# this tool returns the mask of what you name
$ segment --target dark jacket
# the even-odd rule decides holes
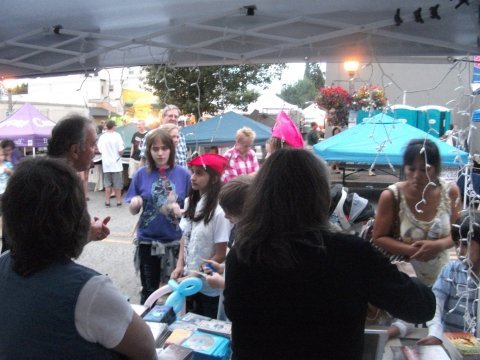
[[[225,308],[227,316],[232,322],[232,346],[234,359],[361,359],[363,348],[363,333],[368,302],[389,312],[394,316],[416,324],[432,319],[435,312],[435,297],[428,287],[400,272],[379,252],[368,243],[355,236],[326,233],[324,237],[325,246],[324,250],[302,245],[296,246],[295,257],[300,260],[295,269],[288,271],[268,268],[261,265],[251,266],[239,261],[234,247],[228,255],[226,267]]]

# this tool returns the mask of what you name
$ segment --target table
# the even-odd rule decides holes
[[[342,185],[346,187],[346,182],[349,176],[356,174],[363,171],[369,171],[371,164],[365,164],[345,162],[340,162],[336,164],[342,172]],[[377,164],[374,166],[374,170],[388,175],[396,177],[399,181],[403,176],[403,167],[397,168],[394,167],[393,171],[389,165],[381,165]],[[351,170],[351,172],[347,173],[347,170]]]
[[[428,334],[428,328],[417,328],[410,334],[404,338],[396,338],[388,340],[385,346],[385,351],[382,360],[396,360],[392,347],[399,346],[414,346],[418,340],[424,337]],[[443,346],[439,345],[435,346],[421,346],[418,348],[419,352],[420,360],[449,360],[450,356]]]

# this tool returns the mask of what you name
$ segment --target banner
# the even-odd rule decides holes
[[[474,56],[474,65],[473,70],[472,83],[478,84],[479,82],[480,84],[480,56]]]
[[[122,89],[121,100],[124,105],[125,114],[127,118],[144,119],[148,127],[153,127],[156,120],[159,116],[158,101],[158,97],[149,92],[129,89]]]

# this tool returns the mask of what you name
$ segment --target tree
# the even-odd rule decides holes
[[[313,82],[315,87],[317,90],[325,86],[325,78],[323,72],[320,67],[320,63],[306,63],[304,75],[304,79],[309,79]]]
[[[175,104],[185,113],[194,113],[198,119],[204,112],[211,113],[216,113],[232,105],[245,110],[248,104],[255,101],[260,94],[248,88],[251,84],[265,89],[275,78],[280,78],[282,72],[285,67],[284,63],[271,65],[263,64],[261,65],[237,65],[227,66],[185,67],[173,68],[161,65],[151,65],[144,68],[146,72],[146,84],[160,99],[160,105]]]
[[[318,92],[318,90],[315,86],[312,80],[303,78],[295,83],[296,84],[283,86],[281,92],[279,96],[285,101],[291,104],[296,105],[301,108],[305,108],[308,104],[308,103],[313,101]]]
[[[293,85],[288,85],[283,87],[279,96],[285,101],[298,106],[301,108],[305,108],[307,104],[313,102],[318,93],[319,89],[324,86],[325,82],[324,76],[319,63],[306,63],[303,79],[298,81]]]

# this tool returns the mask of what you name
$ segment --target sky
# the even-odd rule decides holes
[[[275,94],[281,93],[282,85],[292,85],[303,78],[305,67],[305,63],[287,63],[287,67],[284,71],[280,80],[273,81],[270,86],[269,91]]]

